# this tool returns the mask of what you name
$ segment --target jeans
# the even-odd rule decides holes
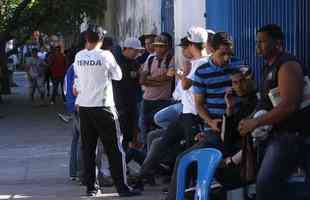
[[[293,134],[286,134],[284,133],[271,139],[267,147],[260,169],[258,173],[256,186],[257,194],[256,200],[268,200],[279,199],[283,200],[288,199],[299,199],[297,196],[302,193],[292,189],[292,186],[288,181],[289,178],[299,164],[304,163],[306,168],[306,172],[309,173],[310,148],[310,144],[306,144],[306,137]],[[303,191],[307,197],[308,200],[309,196],[309,182],[306,182],[308,186],[304,187],[308,189],[308,190]],[[309,177],[309,174],[306,175]]]
[[[147,100],[143,99],[141,107],[141,118],[140,137],[140,141],[141,143],[146,145],[147,135],[148,133],[152,128],[154,114],[160,110],[172,104],[170,100]]]
[[[149,133],[147,139],[147,152],[149,152],[153,142],[154,141],[162,137],[166,132],[164,129],[158,129],[154,130],[150,132]]]
[[[134,148],[128,148],[127,152],[126,153],[126,161],[127,165],[131,160],[132,162],[132,160],[136,162],[140,165],[142,165],[143,162],[146,156],[146,155],[145,151]]]
[[[30,78],[31,85],[30,92],[30,96],[32,101],[34,100],[34,96],[36,91],[37,90],[40,96],[40,99],[43,100],[44,100],[44,90],[43,81],[41,77],[36,77],[34,78]]]
[[[70,177],[76,177],[80,176],[81,173],[82,175],[81,164],[81,156],[80,152],[81,148],[80,137],[80,126],[79,117],[77,113],[74,113],[73,116],[72,125],[73,123],[72,132],[72,137],[71,148],[69,170]]]
[[[171,105],[157,112],[154,116],[154,120],[155,124],[162,128],[167,129],[168,125],[173,121],[182,113],[182,109],[183,107],[182,103],[178,103]]]

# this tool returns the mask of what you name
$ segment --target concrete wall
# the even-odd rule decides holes
[[[161,0],[107,0],[107,9],[104,15],[97,20],[108,30],[109,34],[121,42],[127,37],[138,37],[144,33],[159,33],[161,25]]]
[[[174,10],[175,34],[175,43],[178,44],[181,38],[186,36],[186,34],[188,30],[191,26],[198,26],[205,27],[205,16],[204,18],[205,11],[206,5],[205,7],[206,1],[207,0],[196,0],[192,1],[186,0],[175,0]],[[176,51],[176,62],[177,64],[181,64],[182,60],[181,50],[182,49],[177,47],[175,53]]]
[[[97,23],[102,24],[108,32],[108,35],[112,36],[122,44],[122,41],[127,37],[137,37],[144,33],[161,33],[161,0],[106,0],[106,8],[102,15],[97,19]],[[205,27],[205,16],[206,0],[174,0],[174,21],[175,43],[178,44],[181,38],[185,36],[189,28],[194,25],[197,26]],[[182,63],[181,49],[177,47],[176,50],[176,63],[178,64]]]

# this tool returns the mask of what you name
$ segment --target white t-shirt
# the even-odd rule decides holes
[[[191,69],[190,73],[186,76],[187,78],[192,80],[194,79],[194,75],[197,69],[197,68],[206,63],[207,63],[210,57],[208,56],[209,57],[204,57],[199,59],[193,60],[191,62]]]
[[[184,91],[182,87],[181,82],[182,81],[178,80],[174,91],[172,95],[174,100],[179,101],[182,99],[183,91]]]
[[[183,112],[184,114],[189,113],[196,115],[197,115],[197,112],[195,107],[194,98],[191,88],[187,89],[189,90],[183,90],[182,99],[183,108]],[[194,80],[193,79],[195,72],[199,66],[203,65],[203,64],[208,62],[209,57],[204,57],[199,59],[193,60],[191,62],[191,69],[190,73],[185,77],[192,80]]]
[[[101,107],[105,106],[107,107],[114,106],[113,92],[112,85],[112,80],[121,80],[122,76],[121,68],[120,68],[111,52],[99,49],[94,49],[90,50],[84,49],[77,53],[75,57],[74,65],[74,69],[76,76],[74,87],[78,90],[78,95],[76,100],[76,104],[82,107]]]
[[[43,51],[39,51],[41,52],[37,52],[39,53],[37,54],[39,58],[40,59],[44,61],[45,59],[46,61],[47,52]]]

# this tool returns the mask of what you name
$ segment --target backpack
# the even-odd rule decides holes
[[[73,87],[75,76],[74,67],[72,64],[68,69],[65,75],[63,88],[65,96],[66,102],[66,107],[67,111],[72,113],[73,112],[75,111],[75,102],[76,98],[73,93]]]
[[[148,66],[148,73],[151,74],[151,67],[155,57],[155,55],[152,55],[152,57],[151,55],[147,61],[148,63],[147,62]],[[170,62],[173,56],[173,55],[169,53],[166,58],[165,61],[165,68],[168,69]]]
[[[155,57],[155,55],[152,55],[152,57],[151,55],[147,61],[148,69],[148,75],[152,74],[151,73],[151,67]],[[169,53],[166,58],[165,61],[165,68],[168,69],[169,67],[170,62],[173,57],[174,56],[170,53]],[[171,97],[172,95],[172,94],[175,89],[175,77],[172,78],[172,83],[173,83],[171,87]]]

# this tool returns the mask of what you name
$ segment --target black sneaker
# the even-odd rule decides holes
[[[78,177],[76,176],[70,176],[70,180],[73,181],[79,181]]]
[[[129,189],[128,191],[120,192],[119,191],[119,196],[122,197],[128,197],[137,196],[141,195],[141,191],[137,189]]]
[[[91,189],[93,190],[88,190],[86,191],[86,195],[92,197],[96,197],[97,193],[98,195],[98,190],[96,189]]]

